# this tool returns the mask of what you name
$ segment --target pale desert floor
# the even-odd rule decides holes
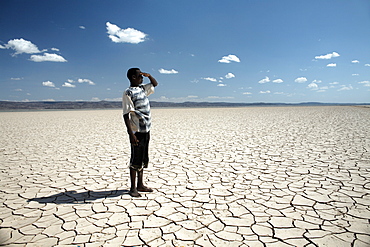
[[[122,119],[121,110],[10,112],[0,112],[0,245],[15,246],[274,246],[370,246],[370,108],[343,106],[321,106],[317,107],[271,107],[187,109],[152,109],[153,125],[151,134],[150,167],[145,171],[146,182],[156,191],[143,194],[142,198],[131,198],[127,193],[129,182],[127,165],[130,152],[128,137]]]

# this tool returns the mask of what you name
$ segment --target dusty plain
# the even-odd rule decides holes
[[[320,106],[316,107],[281,107],[152,109],[153,121],[150,149],[150,166],[145,173],[147,184],[154,189],[154,193],[143,193],[141,198],[131,198],[128,194],[128,165],[130,149],[120,110],[0,112],[0,245],[5,246],[310,246],[370,246],[370,108],[346,106]]]

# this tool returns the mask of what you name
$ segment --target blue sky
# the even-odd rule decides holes
[[[122,93],[129,84],[125,74],[129,67],[138,67],[154,76],[160,84],[150,100],[178,102],[190,101],[235,102],[279,102],[292,103],[303,102],[370,103],[370,1],[366,0],[280,0],[237,0],[190,1],[161,0],[109,1],[3,0],[0,12],[0,100],[21,101],[74,101],[121,100]]]

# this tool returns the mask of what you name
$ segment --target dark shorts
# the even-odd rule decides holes
[[[134,169],[135,170],[140,171],[144,168],[148,168],[149,158],[149,150],[150,132],[144,133],[136,132],[135,135],[139,142],[137,146],[131,145],[131,153],[130,168]]]

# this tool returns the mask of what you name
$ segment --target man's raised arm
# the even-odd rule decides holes
[[[143,73],[142,71],[141,75],[143,75],[145,77],[149,78],[150,81],[153,86],[155,87],[159,84],[158,83],[154,77],[153,77],[148,73]]]

